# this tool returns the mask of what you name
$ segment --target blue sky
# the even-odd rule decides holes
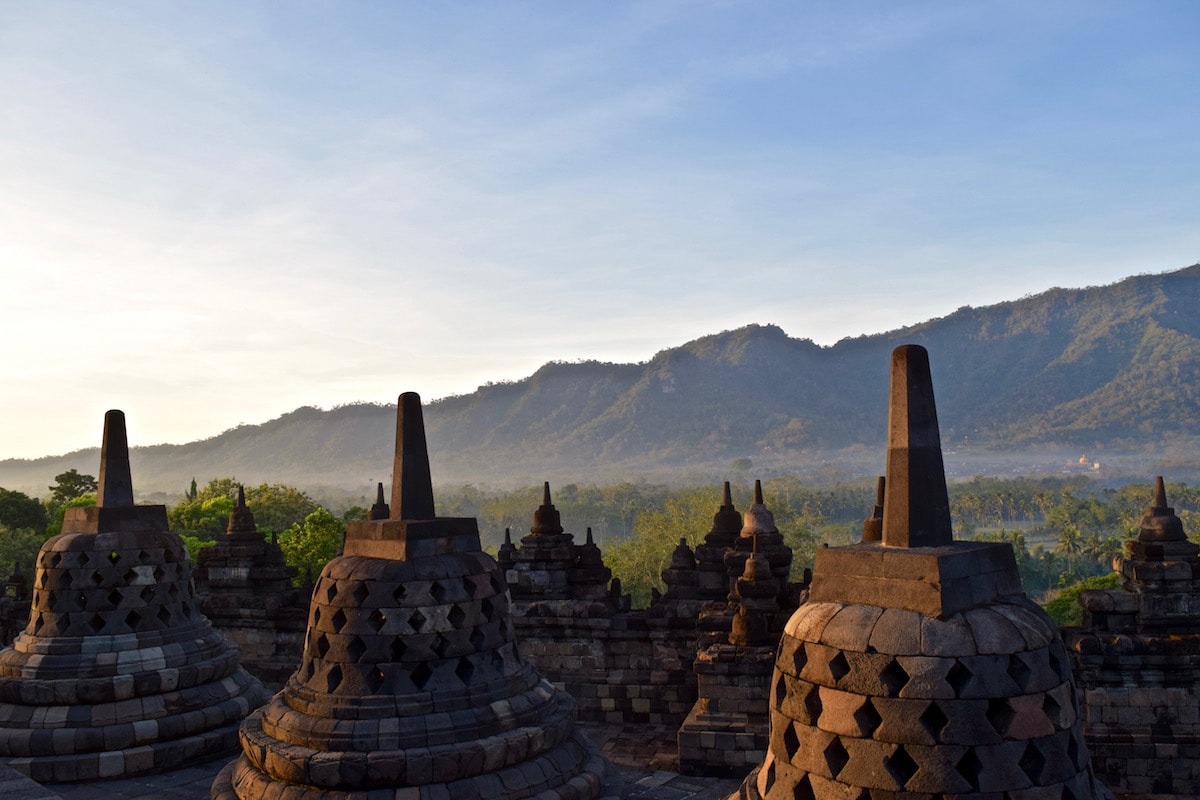
[[[29,3],[0,1],[0,338],[0,457],[33,457],[97,444],[104,409],[124,408],[133,444],[191,441],[307,405],[390,400],[409,389],[431,399],[526,375],[550,359],[636,361],[699,336],[757,321],[826,344],[1060,286],[1102,285],[1132,274],[1173,270],[1200,261],[1200,6],[1194,2],[589,2]]]

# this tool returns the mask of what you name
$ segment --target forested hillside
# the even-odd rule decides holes
[[[919,342],[930,350],[943,436],[949,455],[1000,452],[1019,459],[1022,452],[1057,446],[1085,451],[1157,453],[1165,441],[1200,436],[1200,264],[1173,273],[1137,276],[1103,288],[1060,289],[984,308],[964,307],[948,316],[883,334],[844,340],[828,348],[790,337],[773,325],[757,325],[712,335],[660,352],[644,364],[549,363],[524,380],[493,384],[427,405],[426,420],[436,482],[524,485],[544,478],[598,482],[644,477],[682,482],[720,478],[736,458],[774,474],[834,463],[850,474],[871,474],[881,469],[890,350],[901,342]],[[139,491],[181,491],[190,479],[234,474],[247,480],[362,489],[390,476],[393,410],[383,405],[349,405],[326,411],[304,407],[264,424],[243,426],[193,444],[134,448],[134,470]],[[0,486],[43,494],[51,476],[72,467],[95,472],[98,454],[94,449],[46,459],[0,462]],[[398,375],[396,394],[406,389]]]

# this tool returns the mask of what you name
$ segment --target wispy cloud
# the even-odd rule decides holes
[[[527,373],[550,358],[643,359],[684,339],[749,322],[778,322],[790,333],[828,342],[1062,284],[1094,283],[1197,260],[1197,89],[1187,7],[1167,4],[1152,13],[1075,2],[1052,7],[1019,1],[994,9],[952,3],[800,4],[761,1],[503,5],[245,4],[14,5],[0,12],[0,264],[0,335],[12,343],[0,380],[21,389],[0,401],[0,413],[55,421],[0,428],[0,454],[34,455],[93,442],[63,416],[121,404],[138,406],[148,441],[189,439],[308,404],[389,399],[406,387],[432,397]]]

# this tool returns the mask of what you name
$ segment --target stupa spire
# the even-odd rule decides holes
[[[1182,522],[1173,508],[1168,505],[1163,476],[1157,476],[1155,486],[1155,495],[1152,503],[1147,509],[1140,523],[1139,540],[1145,542],[1185,542],[1187,538],[1182,526]]]
[[[502,800],[595,800],[615,794],[604,786],[619,779],[605,758],[574,726],[576,701],[536,672],[517,650],[507,580],[498,563],[481,550],[475,518],[435,517],[419,401],[414,393],[399,397],[392,513],[387,519],[350,522],[343,554],[325,565],[311,594],[313,600],[301,663],[279,694],[248,717],[241,730],[244,753],[217,776],[210,800],[257,800],[284,797],[294,800],[326,800],[355,797],[488,798]]]
[[[253,514],[246,504],[244,487],[239,484],[236,505],[230,515],[227,527],[227,535],[247,534],[259,539]]]
[[[436,518],[427,447],[420,398],[416,392],[407,392],[400,395],[397,404],[397,420],[391,505],[391,518],[402,520],[428,520]]]
[[[1104,800],[1113,796],[1095,780],[1065,649],[1056,623],[1023,593],[1012,547],[1006,543],[953,541],[927,353],[921,346],[905,345],[893,351],[883,541],[822,548],[816,552],[808,598],[789,619],[779,641],[768,700],[771,730],[766,757],[733,797],[749,800],[785,798],[848,798],[987,797]]]
[[[112,508],[133,506],[134,502],[126,427],[124,413],[119,410],[109,410],[105,414],[96,506]]]
[[[390,518],[390,508],[385,500],[383,483],[378,481],[377,488],[377,493],[375,502],[369,510],[367,520],[382,520]]]
[[[896,547],[933,547],[947,545],[953,541],[948,499],[931,375],[927,351],[919,345],[901,345],[892,353],[886,480],[882,536],[884,545]]]
[[[543,484],[543,497],[541,506],[534,513],[534,521],[531,530],[532,535],[560,534],[564,532],[559,511],[554,506],[551,500],[550,486],[548,481]]]

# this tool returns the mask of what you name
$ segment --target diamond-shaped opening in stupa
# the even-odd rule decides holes
[[[849,754],[839,738],[835,736],[826,747],[823,752],[824,758],[832,776],[836,778],[849,761]]]

